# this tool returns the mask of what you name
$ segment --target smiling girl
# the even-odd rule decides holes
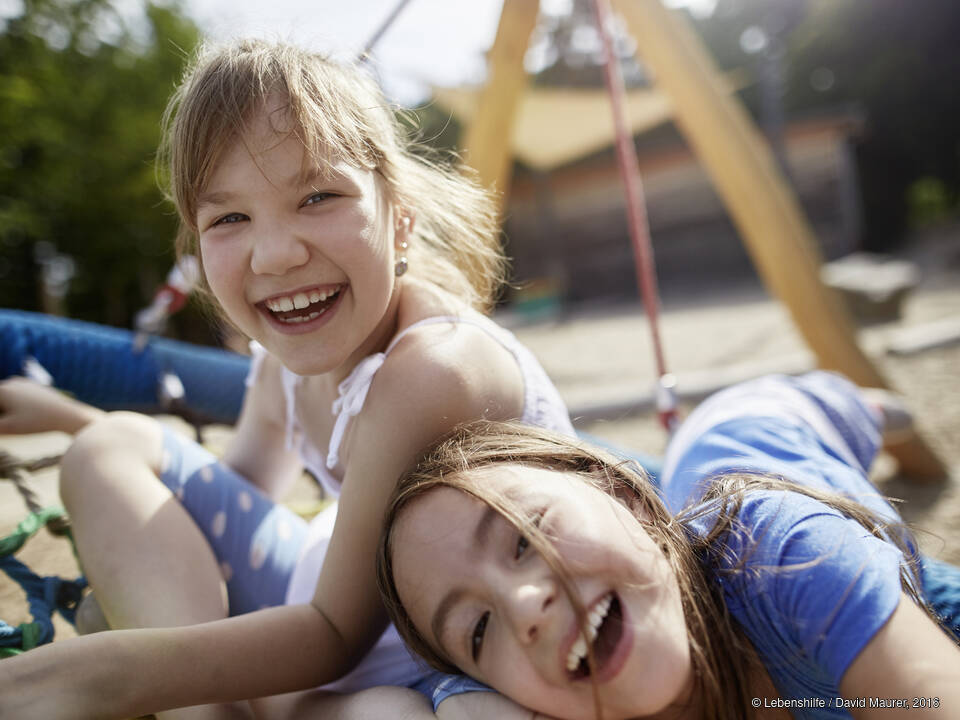
[[[643,718],[844,718],[854,711],[859,718],[954,717],[960,704],[960,648],[936,623],[924,598],[924,582],[932,575],[959,577],[952,568],[919,557],[897,514],[870,484],[866,473],[878,445],[877,414],[863,403],[855,388],[837,376],[820,373],[798,378],[772,377],[731,388],[711,398],[687,419],[667,449],[662,494],[625,463],[565,437],[514,424],[474,423],[459,429],[424,456],[396,485],[377,559],[380,582],[392,619],[409,644],[438,669],[466,672],[530,709],[569,720]],[[890,708],[890,700],[906,699],[906,708]]]
[[[147,417],[121,413],[104,416],[50,394],[49,425],[80,433],[62,464],[61,493],[71,515],[83,567],[110,627],[140,629],[100,633],[36,650],[0,665],[0,717],[118,718],[182,706],[208,704],[162,714],[162,718],[274,717],[311,711],[352,718],[385,700],[391,712],[434,713],[426,697],[408,691],[361,696],[356,705],[322,694],[254,704],[229,702],[324,685],[326,691],[351,692],[378,685],[415,686],[435,703],[477,687],[468,681],[445,682],[441,693],[388,626],[375,581],[374,556],[385,504],[395,480],[421,449],[463,420],[512,419],[573,433],[563,402],[534,358],[515,338],[485,316],[504,275],[495,207],[489,195],[460,173],[414,156],[393,113],[369,77],[291,46],[249,41],[202,52],[169,106],[167,147],[172,197],[182,219],[181,250],[198,254],[210,295],[229,322],[252,339],[253,360],[242,414],[223,462]],[[339,500],[309,525],[278,503],[305,467]]]

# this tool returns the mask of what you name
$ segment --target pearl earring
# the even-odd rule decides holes
[[[402,241],[399,246],[399,250],[401,254],[398,258],[395,265],[395,276],[398,277],[402,276],[407,271],[409,263],[405,253],[408,247],[408,243],[406,241]]]
[[[395,276],[400,277],[405,274],[408,269],[409,264],[406,255],[406,251],[408,247],[408,242],[404,239],[399,244],[399,256],[395,265]],[[402,230],[405,237],[410,231],[411,222],[409,216],[403,216],[400,220],[401,227],[398,229]]]

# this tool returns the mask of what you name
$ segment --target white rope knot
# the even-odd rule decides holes
[[[337,417],[331,436],[326,463],[328,469],[334,469],[339,461],[339,448],[349,420],[361,411],[374,376],[386,359],[386,354],[382,352],[364,358],[338,386],[339,397],[332,403],[332,414]]]

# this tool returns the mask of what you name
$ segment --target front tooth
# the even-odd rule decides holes
[[[579,634],[570,652],[567,661],[567,669],[571,671],[575,670],[579,664],[580,660],[587,654],[587,642],[583,635]]]
[[[301,292],[296,294],[293,299],[293,305],[295,309],[302,309],[308,307],[310,303],[309,297],[304,293]]]
[[[288,297],[284,297],[277,300],[278,310],[284,312],[289,311],[294,309],[294,303],[292,299]]]

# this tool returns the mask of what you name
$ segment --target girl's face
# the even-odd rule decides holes
[[[552,716],[574,719],[596,717],[591,682],[585,660],[586,650],[574,609],[556,573],[513,525],[484,502],[453,488],[439,488],[422,496],[402,511],[393,531],[393,568],[398,594],[416,628],[429,644],[467,673],[527,707]],[[588,615],[589,637],[597,663],[592,680],[598,687],[605,719],[655,715],[686,699],[693,684],[688,640],[677,581],[663,553],[625,506],[573,474],[519,465],[503,465],[472,471],[471,480],[502,494],[537,525],[555,548]]]
[[[392,227],[392,214],[376,173],[334,161],[330,178],[306,160],[303,146],[292,133],[279,133],[270,124],[283,116],[279,110],[270,118],[262,111],[248,134],[228,147],[198,199],[198,225],[203,265],[210,287],[228,316],[243,332],[260,343],[290,369],[300,374],[319,374],[339,369],[344,376],[360,358],[378,349],[392,333],[395,316],[394,244],[405,238]]]

